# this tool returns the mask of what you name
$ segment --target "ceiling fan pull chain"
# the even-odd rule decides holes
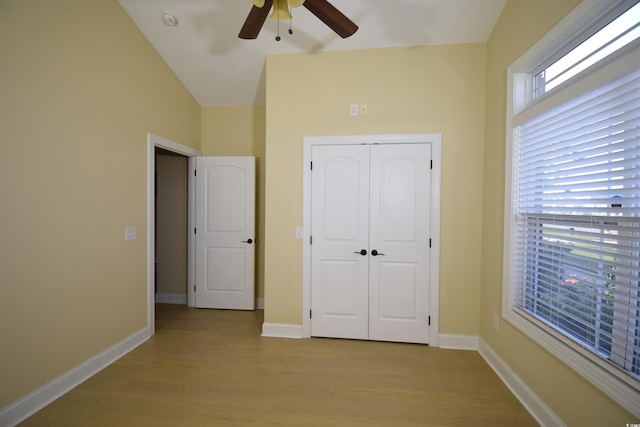
[[[292,9],[290,5],[289,7],[290,14],[289,23],[289,27],[288,32],[291,36],[293,34],[292,25],[292,12],[291,14]]]
[[[277,4],[276,5],[276,9],[277,17],[276,15],[277,27],[277,35],[275,39],[275,40],[279,42],[281,39],[279,29],[280,31],[280,12],[279,1],[281,0],[276,0]]]

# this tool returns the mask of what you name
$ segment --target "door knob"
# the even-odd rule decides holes
[[[357,254],[359,254],[363,256],[367,255],[367,251],[364,249],[360,250],[362,251],[356,251],[352,253]]]
[[[381,253],[374,249],[374,250],[371,251],[372,256],[385,256],[385,254],[383,253]]]
[[[242,241],[242,243],[246,243],[251,244],[253,243],[253,241],[250,237],[248,240]]]

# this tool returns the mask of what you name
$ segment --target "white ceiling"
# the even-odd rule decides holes
[[[155,48],[201,106],[240,106],[265,104],[265,56],[272,54],[328,51],[407,46],[486,42],[507,0],[331,0],[332,4],[359,26],[359,30],[351,37],[342,39],[320,21],[304,7],[293,9],[293,35],[288,35],[289,21],[280,21],[281,42],[276,42],[277,22],[268,18],[257,40],[244,40],[237,37],[252,5],[251,0],[119,0],[120,3]],[[164,12],[172,13],[178,20],[177,27],[166,27],[161,20]]]

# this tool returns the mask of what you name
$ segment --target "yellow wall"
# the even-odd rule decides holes
[[[200,108],[115,0],[4,0],[0,1],[0,265],[0,409],[146,326],[147,320],[146,240],[147,212],[147,131],[196,148],[200,147]],[[124,228],[137,226],[137,240],[124,242]]]
[[[440,326],[443,333],[479,335],[479,323],[481,218],[486,52],[484,44],[360,50],[356,51],[269,56],[267,60],[266,201],[265,322],[302,324],[302,241],[295,238],[295,228],[302,225],[302,144],[304,136],[409,133],[442,133],[442,204],[440,286]],[[355,117],[349,115],[349,103],[368,103],[368,115]]]
[[[492,318],[494,313],[501,314],[502,276],[505,140],[506,90],[506,68],[531,46],[577,4],[579,0],[509,0],[492,34],[487,47],[487,92],[484,170],[482,241],[482,272],[481,337],[568,426],[607,426],[624,425],[637,420],[567,367],[513,327],[506,320],[501,320],[499,331],[492,329]]]
[[[264,106],[248,106],[244,107],[202,107],[202,153],[206,156],[256,156],[256,235],[257,255],[255,268],[256,274],[256,298],[264,299],[264,245],[265,217],[264,213],[265,205],[265,144],[266,114]]]

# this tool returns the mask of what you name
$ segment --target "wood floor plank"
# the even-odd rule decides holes
[[[449,426],[462,425],[493,426],[537,426],[534,420],[476,352],[447,350],[420,345],[316,338],[299,340],[260,337],[262,312],[190,309],[183,306],[157,304],[156,334],[147,342],[23,422],[20,426],[155,426],[413,426]]]

